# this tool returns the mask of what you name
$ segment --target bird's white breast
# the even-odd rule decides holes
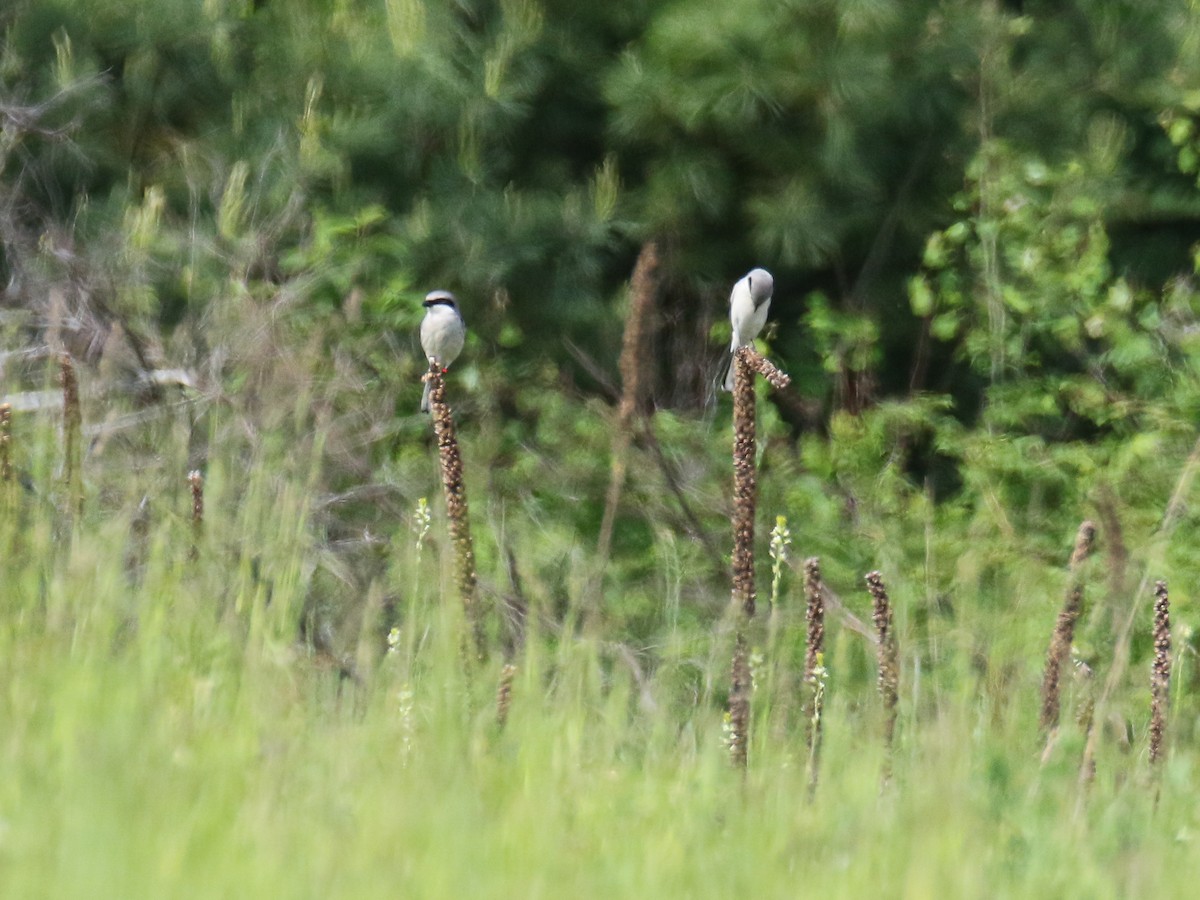
[[[462,350],[465,330],[461,317],[453,308],[443,305],[429,307],[421,326],[420,334],[422,347],[427,357],[436,357],[443,366],[448,366]]]
[[[755,307],[747,280],[743,278],[736,284],[731,296],[731,322],[733,329],[735,346],[741,346],[752,342],[762,330],[767,318],[770,301],[768,300]]]

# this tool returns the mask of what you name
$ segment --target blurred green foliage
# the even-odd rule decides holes
[[[18,889],[54,884],[67,894],[103,862],[113,891],[132,896],[197,878],[202,892],[361,894],[339,866],[348,852],[364,873],[414,845],[415,873],[396,882],[426,896],[496,891],[570,840],[607,862],[612,893],[730,893],[760,883],[754,849],[769,846],[781,871],[812,856],[802,884],[904,885],[898,893],[1139,894],[1179,886],[1168,873],[1194,829],[1195,630],[1200,314],[1200,31],[1192,3],[1072,0],[614,0],[12,0],[0,9],[0,396],[14,403],[15,484],[2,485],[0,661],[10,777],[0,787],[0,866],[16,861]],[[734,798],[718,744],[727,673],[730,413],[712,390],[730,284],[754,264],[776,274],[770,325],[760,344],[794,379],[789,391],[758,389],[759,584],[778,577],[778,611],[756,708],[749,793]],[[419,299],[434,286],[457,291],[469,326],[468,346],[448,379],[464,453],[481,588],[498,644],[523,613],[529,625],[510,734],[497,735],[480,715],[494,684],[460,679],[445,559],[435,445],[420,414]],[[1067,706],[1081,707],[1132,623],[1131,664],[1109,700],[1091,841],[1066,828],[1078,733],[1037,770],[1036,689],[1072,537],[1084,517],[1100,525]],[[800,561],[818,555],[830,588],[827,791],[801,816],[794,677],[804,640]],[[1145,716],[1145,578],[1169,579],[1177,628],[1173,746],[1157,839],[1135,759]],[[610,558],[594,571],[621,392],[617,361],[633,261],[647,240],[660,246],[660,281]],[[878,814],[871,647],[855,626],[870,617],[860,578],[880,568],[893,590],[903,663],[898,803]],[[53,356],[64,348],[77,356],[85,397],[84,515],[61,520]],[[198,565],[183,563],[191,537],[184,472],[206,474],[210,512]],[[764,524],[786,515],[792,554],[773,573]],[[420,848],[466,836],[484,857],[478,866]],[[318,656],[362,676],[352,688],[313,668]],[[591,603],[601,609],[595,640],[571,640]],[[159,827],[194,807],[193,830]]]
[[[1160,166],[1171,146],[1155,119],[1190,108],[1191,37],[1185,2],[1147,11],[1135,5],[955,3],[885,0],[809,3],[611,3],[598,10],[577,2],[190,2],[148,4],[132,0],[13,3],[0,20],[5,36],[0,82],[8,106],[41,112],[41,130],[23,132],[15,116],[4,167],[34,225],[61,224],[96,243],[153,191],[164,231],[183,231],[184,247],[161,236],[161,255],[202,265],[234,261],[245,276],[275,278],[298,244],[323,239],[318,218],[381,210],[404,252],[381,255],[393,272],[381,282],[367,275],[382,263],[373,241],[343,251],[365,257],[353,283],[373,294],[396,286],[448,285],[460,291],[489,348],[544,353],[564,364],[561,336],[615,347],[614,307],[638,242],[650,236],[670,243],[665,307],[678,334],[662,337],[661,396],[696,405],[702,382],[685,362],[699,351],[731,280],[755,262],[778,274],[779,349],[799,365],[812,351],[805,321],[813,290],[885,330],[875,392],[903,393],[917,323],[903,318],[902,292],[929,233],[951,225],[960,192],[998,152],[992,138],[1057,170],[1078,158],[1103,157],[1102,219],[1142,217],[1177,180]],[[145,298],[168,324],[204,312],[212,290],[183,289],[163,270]],[[1169,140],[1181,142],[1186,119],[1175,117]],[[948,310],[935,329],[953,327]]]
[[[663,566],[694,575],[698,608],[719,610],[726,413],[712,414],[711,377],[729,283],[753,263],[770,267],[778,285],[764,346],[795,376],[791,393],[762,392],[762,503],[861,567],[893,540],[911,554],[910,519],[951,525],[1008,552],[1055,560],[1078,519],[1109,497],[1123,515],[1149,524],[1162,511],[1200,413],[1198,324],[1188,234],[1200,238],[1197,32],[1188,5],[848,0],[581,4],[575,0],[463,2],[24,0],[1,12],[0,278],[13,346],[54,338],[60,316],[102,381],[114,367],[138,385],[159,368],[185,367],[208,406],[193,414],[189,464],[204,464],[216,403],[243,409],[246,453],[272,428],[322,433],[326,451],[316,482],[335,502],[316,521],[327,540],[395,528],[405,508],[431,491],[427,423],[412,414],[423,366],[414,341],[423,291],[438,285],[460,293],[471,335],[453,378],[489,515],[502,525],[514,511],[554,533],[539,567],[559,587],[589,551],[603,510],[627,272],[642,241],[659,241],[664,263],[646,370],[655,417],[637,438],[604,599],[617,624],[654,634]],[[480,553],[503,576],[504,539]],[[110,384],[96,407],[114,416],[121,402]],[[133,363],[110,352],[117,335],[133,344]],[[387,503],[365,485],[392,485]]]

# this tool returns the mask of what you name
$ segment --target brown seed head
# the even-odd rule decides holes
[[[1152,763],[1159,763],[1165,754],[1166,715],[1170,681],[1171,647],[1169,612],[1169,596],[1166,582],[1161,580],[1155,583],[1154,626],[1154,657],[1152,665],[1151,688],[1150,758]]]

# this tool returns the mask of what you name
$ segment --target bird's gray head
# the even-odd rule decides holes
[[[453,309],[457,309],[457,302],[455,297],[451,292],[444,290],[434,290],[429,292],[423,302],[423,306],[426,308],[442,305],[448,306]]]
[[[771,299],[773,292],[773,277],[767,270],[760,268],[755,268],[746,275],[749,290],[755,306],[759,307],[765,302]]]

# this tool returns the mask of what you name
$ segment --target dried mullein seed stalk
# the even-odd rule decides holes
[[[610,477],[596,553],[596,571],[588,592],[587,618],[592,621],[598,617],[603,576],[610,557],[613,534],[622,491],[627,477],[628,458],[633,439],[635,420],[640,410],[648,381],[646,349],[652,326],[654,302],[658,292],[659,257],[656,243],[650,240],[643,247],[636,262],[630,284],[630,304],[626,320],[619,366],[622,383],[622,393],[618,408],[616,426],[613,436]]]
[[[0,483],[10,483],[13,479],[11,424],[12,410],[9,403],[0,404]]]
[[[731,667],[731,688],[729,698],[729,749],[734,766],[744,769],[747,763],[752,683],[749,665],[746,626],[755,613],[756,593],[754,574],[754,536],[757,486],[755,469],[756,423],[753,371],[744,352],[734,354],[735,384],[733,394],[734,442],[733,446],[734,498],[732,521],[734,544],[732,559],[732,605],[737,624],[734,650]]]
[[[1075,628],[1082,611],[1084,587],[1079,571],[1082,564],[1092,552],[1096,532],[1095,525],[1090,521],[1084,521],[1080,526],[1070,561],[1071,580],[1048,648],[1042,688],[1042,701],[1040,723],[1043,729],[1049,730],[1057,727],[1060,715],[1060,698],[1062,669],[1070,657]]]
[[[806,722],[806,744],[810,768],[809,777],[810,791],[815,790],[817,783],[821,741],[825,677],[824,662],[824,589],[818,557],[811,557],[804,562],[807,637],[804,674],[804,710]]]
[[[884,781],[890,780],[891,757],[897,713],[899,678],[899,658],[897,641],[894,631],[893,611],[881,574],[876,570],[866,576],[867,585],[873,600],[873,618],[877,634],[878,686],[884,710],[884,732],[885,764]]]
[[[728,742],[731,761],[734,766],[744,770],[747,765],[752,677],[750,668],[748,644],[744,631],[739,627],[736,635],[731,670],[731,688],[729,700],[729,720]]]
[[[425,377],[430,383],[430,406],[438,447],[451,542],[454,548],[456,580],[470,634],[471,652],[478,661],[486,656],[486,641],[482,611],[478,600],[476,568],[463,473],[463,465],[451,409],[445,399],[445,382],[440,367],[431,360],[429,371]]]
[[[1154,650],[1151,679],[1151,714],[1149,746],[1151,764],[1161,763],[1165,753],[1166,716],[1170,682],[1171,644],[1168,589],[1165,581],[1159,580],[1155,585],[1154,622],[1153,628]]]
[[[782,390],[790,384],[790,377],[750,346],[742,348],[749,364],[757,373],[761,375],[777,390]]]
[[[732,603],[747,618],[754,616],[756,604],[756,591],[754,579],[754,543],[757,490],[755,466],[756,458],[756,419],[753,371],[748,359],[747,348],[742,348],[734,354],[735,382],[733,397],[734,440],[733,449],[734,484],[733,527],[734,545],[732,561]]]
[[[63,396],[63,485],[65,500],[65,509],[69,511],[80,511],[82,506],[81,467],[81,429],[82,417],[78,382],[72,358],[67,352],[60,356],[59,380]]]
[[[512,698],[512,687],[516,672],[516,666],[510,663],[504,665],[501,672],[497,690],[496,705],[497,724],[502,729],[505,725],[507,720]]]
[[[189,484],[192,502],[192,514],[191,518],[192,530],[192,544],[189,555],[194,561],[199,555],[199,545],[203,529],[204,511],[204,480],[200,470],[194,470],[188,473],[187,479]]]
[[[786,378],[751,347],[745,346],[734,352],[732,363],[734,369],[733,414],[734,441],[733,446],[734,490],[732,521],[734,543],[732,559],[732,591],[731,602],[737,622],[736,638],[731,670],[731,687],[729,703],[730,751],[735,766],[745,768],[747,757],[750,696],[752,688],[747,645],[746,629],[756,610],[756,591],[754,575],[754,544],[757,491],[756,472],[756,421],[754,375],[756,371],[782,385],[786,385]]]

